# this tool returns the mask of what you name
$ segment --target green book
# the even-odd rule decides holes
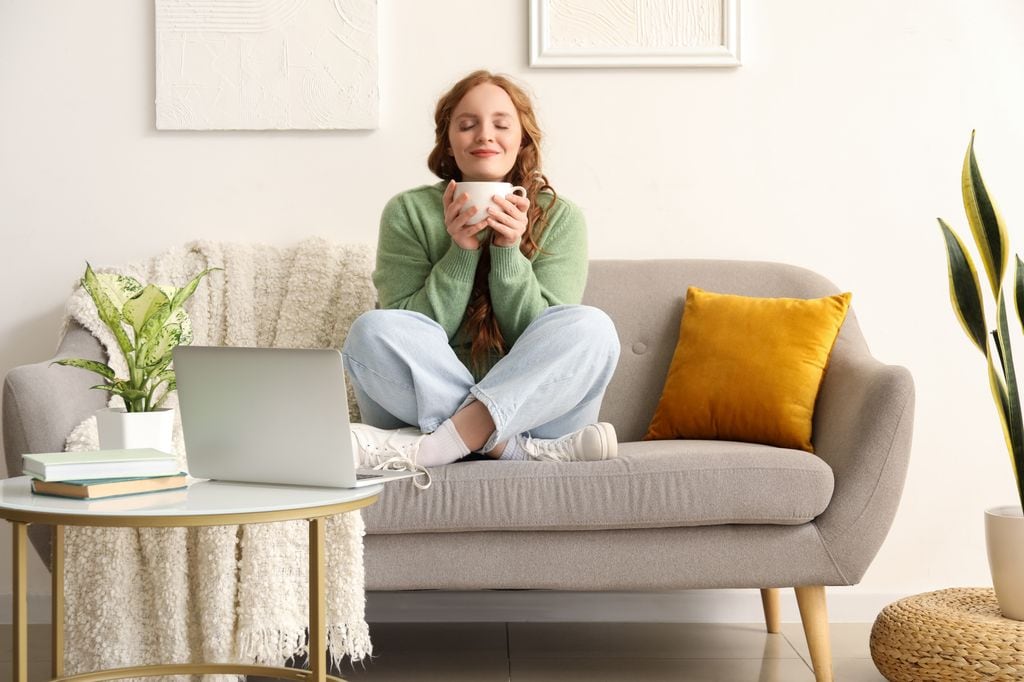
[[[167,476],[179,473],[177,461],[173,455],[149,448],[144,449],[104,450],[81,452],[39,453],[23,455],[23,470],[24,474],[43,481],[81,481],[98,479]]]
[[[32,480],[32,493],[80,499],[97,499],[178,489],[188,487],[187,474],[179,473],[170,476],[116,478],[87,480],[65,481],[50,481]]]

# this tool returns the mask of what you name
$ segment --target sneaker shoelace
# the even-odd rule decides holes
[[[413,483],[418,489],[423,490],[429,488],[432,482],[431,475],[425,466],[417,464],[412,458],[407,455],[402,447],[391,441],[398,436],[397,432],[389,435],[380,446],[381,450],[395,454],[371,467],[376,470],[419,472],[413,479]],[[426,477],[425,484],[420,481],[421,475]]]
[[[529,436],[524,436],[523,448],[530,456],[540,459],[547,459],[553,461],[572,461],[574,453],[574,446],[572,441],[573,433],[556,439],[535,439]]]
[[[412,480],[414,485],[419,489],[424,490],[430,487],[432,480],[431,475],[425,466],[417,464],[411,458],[400,455],[396,455],[372,467],[374,470],[395,471],[402,471],[419,472]],[[426,476],[426,483],[420,483],[420,476]]]

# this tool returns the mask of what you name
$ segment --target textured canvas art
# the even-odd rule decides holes
[[[378,109],[377,0],[156,0],[156,128],[166,130],[355,129],[377,128]]]
[[[532,0],[531,66],[738,66],[738,0]]]

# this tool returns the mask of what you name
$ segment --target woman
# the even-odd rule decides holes
[[[528,95],[506,77],[476,70],[454,85],[439,101],[435,110],[436,142],[427,164],[443,182],[406,191],[389,200],[382,214],[374,280],[381,308],[363,314],[352,326],[343,349],[345,364],[365,423],[353,425],[353,443],[359,465],[418,469],[453,462],[474,451],[499,459],[600,460],[617,456],[617,441],[612,425],[596,422],[600,404],[619,357],[618,337],[611,321],[601,310],[580,305],[587,274],[586,227],[579,208],[557,195],[540,170],[540,133]],[[468,194],[456,195],[456,181],[503,181],[525,187],[528,196],[495,196],[485,221],[467,224],[477,207],[468,206]]]

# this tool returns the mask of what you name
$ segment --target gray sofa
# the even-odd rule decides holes
[[[891,525],[903,487],[910,449],[914,399],[913,379],[905,368],[883,364],[871,356],[851,309],[834,348],[816,406],[813,436],[816,454],[749,443],[718,441],[640,441],[656,406],[675,345],[686,287],[692,284],[708,290],[748,295],[811,298],[838,292],[833,284],[809,270],[776,263],[698,260],[592,261],[584,303],[604,309],[616,323],[622,347],[618,368],[606,396],[600,418],[615,425],[621,442],[619,458],[605,462],[569,463],[467,461],[433,470],[433,487],[421,492],[407,482],[392,485],[364,514],[367,526],[365,561],[367,590],[445,589],[450,590],[529,589],[644,591],[705,588],[760,588],[769,632],[779,631],[778,588],[795,587],[817,680],[832,680],[824,587],[857,584],[876,554]],[[71,428],[104,403],[102,393],[88,390],[91,374],[51,368],[48,361],[13,369],[4,380],[3,441],[10,475],[21,473],[21,453],[60,450]],[[79,326],[70,328],[56,355],[101,358],[99,343]],[[33,543],[44,559],[49,557],[48,528],[29,528]]]

